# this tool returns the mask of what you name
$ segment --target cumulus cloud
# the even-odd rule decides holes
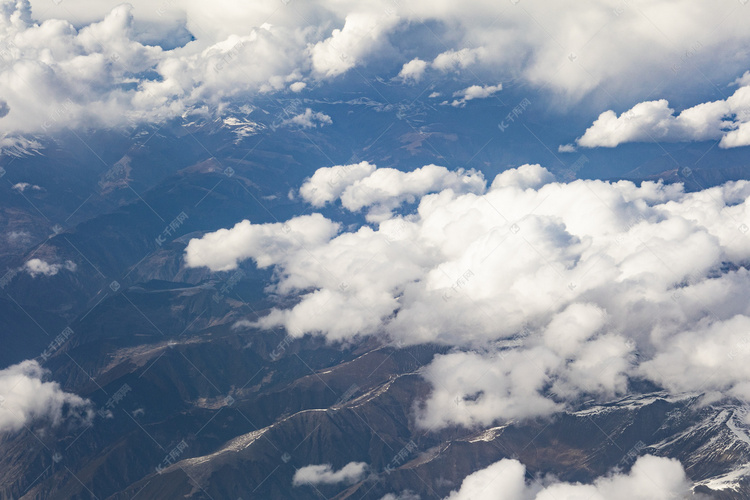
[[[404,64],[398,75],[399,78],[406,82],[418,83],[428,69],[433,69],[443,73],[465,69],[477,63],[486,53],[486,48],[481,47],[472,49],[466,48],[458,50],[451,49],[441,53],[430,62],[424,60],[417,57]],[[502,89],[501,85],[493,86],[486,86],[474,85],[464,90],[456,92],[454,96],[467,94],[472,95],[464,100],[486,97]],[[436,92],[429,96],[434,97]],[[480,95],[484,93],[488,95]]]
[[[322,334],[330,341],[347,341],[362,335],[380,335],[407,345],[434,342],[454,346],[458,350],[437,357],[421,374],[434,388],[429,398],[415,406],[418,424],[431,429],[454,424],[468,426],[552,414],[586,397],[603,400],[627,393],[631,379],[645,379],[674,392],[713,391],[750,401],[750,373],[742,363],[749,341],[750,307],[743,299],[750,291],[749,259],[750,181],[739,181],[689,194],[680,185],[582,180],[562,184],[540,165],[525,165],[498,174],[488,188],[480,173],[450,172],[432,165],[406,173],[365,163],[320,169],[301,187],[301,197],[317,207],[338,200],[347,211],[366,210],[370,224],[341,231],[341,226],[319,214],[296,217],[284,224],[252,224],[247,221],[190,241],[186,253],[186,265],[221,270],[233,269],[242,259],[253,259],[259,267],[275,267],[275,292],[299,299],[292,306],[276,308],[251,325],[263,328],[284,327],[291,335]],[[402,206],[399,216],[390,212]]]
[[[418,84],[428,66],[428,63],[418,58],[415,58],[404,64],[398,75],[398,77],[406,81],[412,81]]]
[[[565,144],[563,145],[559,145],[558,148],[558,152],[563,153],[569,153],[576,152],[577,150],[574,144]]]
[[[310,465],[301,468],[296,471],[293,478],[293,486],[326,484],[353,483],[361,479],[366,474],[368,467],[366,463],[360,462],[350,462],[338,471],[334,471],[330,464]]]
[[[321,112],[313,112],[310,108],[306,108],[304,112],[286,120],[282,123],[285,125],[292,125],[307,129],[308,128],[316,128],[320,126],[329,125],[333,123],[331,117]]]
[[[466,477],[458,490],[452,492],[445,500],[494,500],[498,498],[505,500],[561,500],[566,499],[611,500],[660,500],[693,498],[691,486],[680,463],[676,460],[645,455],[636,461],[629,473],[615,473],[596,479],[592,484],[564,483],[546,479],[530,484],[525,483],[526,468],[519,461],[510,459],[504,459]]]
[[[347,15],[342,29],[334,29],[329,38],[317,43],[310,49],[313,69],[316,73],[328,77],[340,75],[352,68],[377,47],[387,32],[398,24],[399,16],[386,10],[374,9],[370,12],[360,12],[354,11]]]
[[[391,168],[375,169],[375,166],[365,161],[358,164],[321,168],[303,184],[300,193],[303,198],[314,206],[319,207],[340,198],[343,207],[351,211],[358,211],[368,207],[367,219],[373,221],[385,220],[391,215],[391,211],[406,202],[414,202],[417,198],[429,193],[450,189],[456,192],[482,192],[485,187],[485,181],[481,174],[473,170],[452,172],[444,167],[428,165],[409,172],[404,172]]]
[[[724,321],[706,319],[683,331],[669,335],[657,341],[658,350],[654,357],[642,363],[638,369],[646,377],[657,382],[673,392],[686,392],[699,388],[708,374],[715,378],[707,388],[750,402],[750,370],[746,361],[750,350],[750,318],[745,314],[736,315]],[[700,287],[704,293],[716,288],[719,283],[704,283]],[[731,281],[722,283],[737,291],[737,276]],[[744,272],[742,278],[748,278]]]
[[[517,168],[504,171],[497,175],[492,182],[491,189],[494,190],[502,188],[514,187],[522,189],[538,189],[554,181],[554,176],[544,168],[537,164],[526,164]]]
[[[528,496],[525,481],[525,467],[516,460],[503,459],[486,468],[473,473],[464,479],[459,490],[453,492],[444,500],[489,500],[497,497],[499,492],[503,492],[503,496],[508,500],[520,500]]]
[[[296,93],[300,92],[306,88],[307,84],[304,82],[298,81],[300,82],[295,82],[290,85],[289,88],[291,91]]]
[[[454,97],[461,97],[450,104],[455,107],[462,107],[470,100],[487,98],[502,90],[502,84],[491,86],[484,86],[474,85],[454,93]]]
[[[505,353],[486,356],[472,352],[463,352],[439,356],[422,371],[422,376],[433,385],[433,391],[429,398],[418,411],[418,423],[425,428],[439,428],[452,424],[470,427],[489,424],[499,419],[508,420],[547,415],[560,411],[564,407],[539,393],[550,380],[549,375],[560,361],[548,350],[537,348],[528,350],[510,349]]]
[[[686,109],[676,114],[665,99],[639,103],[619,116],[612,110],[603,112],[597,119],[576,142],[581,147],[614,147],[627,142],[720,140],[719,147],[728,148],[750,145],[750,85],[743,85],[725,100],[703,103]]]
[[[0,71],[0,88],[9,111],[2,119],[7,130],[22,132],[38,132],[75,124],[85,112],[84,105],[98,103],[102,112],[97,114],[97,123],[106,122],[107,113],[117,109],[128,96],[114,89],[121,87],[126,73],[143,71],[154,64],[161,49],[144,46],[131,40],[132,12],[128,6],[117,7],[102,21],[77,30],[68,22],[57,20],[36,24],[31,18],[28,2],[6,2],[0,17],[0,40],[4,49],[1,53],[5,63]]]
[[[74,394],[64,392],[56,382],[47,382],[43,381],[46,371],[35,360],[29,360],[11,366],[0,371],[0,432],[16,431],[35,421],[46,421],[54,425],[60,424],[67,413],[72,410],[85,412],[85,418],[89,418],[87,409],[89,402]]]
[[[275,26],[260,22],[245,27],[237,32],[222,34],[210,29],[211,16],[207,16],[200,27],[193,25],[200,38],[184,47],[168,50],[138,42],[133,8],[127,5],[117,6],[101,20],[77,29],[67,21],[52,18],[40,23],[33,21],[27,0],[16,2],[6,0],[0,16],[0,39],[4,63],[0,71],[0,91],[10,111],[2,118],[5,130],[17,133],[53,132],[62,128],[79,126],[100,127],[128,126],[142,122],[157,122],[180,115],[204,104],[216,105],[243,93],[279,90],[300,79],[299,69],[305,66],[304,48],[309,40],[308,33],[302,28]],[[197,13],[200,9],[194,5],[189,8]]]
[[[64,269],[73,272],[77,270],[77,265],[72,261],[68,260],[61,264],[52,264],[38,258],[33,258],[26,262],[22,268],[26,272],[32,277],[43,276],[47,277],[56,275],[60,270]]]
[[[331,167],[324,167],[317,170],[310,179],[307,180],[300,189],[300,194],[304,200],[316,207],[321,207],[328,203],[332,202],[339,198],[344,191],[353,183],[363,178],[367,177],[375,171],[376,166],[366,161],[357,164],[343,165],[339,165]]]
[[[477,48],[463,48],[459,50],[451,49],[439,54],[432,62],[432,67],[443,72],[452,71],[459,69],[466,68],[477,62],[481,57],[486,55],[487,50],[483,47]]]
[[[186,264],[190,267],[200,267],[205,266],[215,271],[226,271],[236,269],[239,262],[252,257],[261,268],[279,263],[285,254],[306,248],[316,248],[328,241],[338,232],[339,224],[330,221],[318,213],[307,216],[298,217],[285,223],[255,225],[247,220],[237,223],[231,230],[223,229],[209,234],[200,239],[191,239],[186,249]]]

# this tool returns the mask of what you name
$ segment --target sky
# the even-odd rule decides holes
[[[420,372],[433,391],[413,408],[417,424],[426,429],[488,426],[499,421],[552,416],[592,397],[602,401],[629,394],[631,380],[646,381],[673,394],[702,394],[706,404],[729,397],[750,403],[750,367],[744,361],[750,341],[749,271],[750,182],[741,180],[688,193],[680,184],[601,180],[594,172],[580,178],[561,176],[557,165],[539,164],[537,154],[511,145],[519,130],[534,137],[547,156],[572,163],[583,155],[637,166],[645,150],[670,156],[674,147],[699,147],[695,157],[745,159],[750,140],[750,6],[745,0],[590,0],[543,2],[537,0],[403,1],[296,0],[130,2],[20,0],[0,2],[0,149],[30,148],[65,131],[114,130],[193,117],[216,118],[254,134],[255,118],[269,113],[260,102],[299,100],[271,126],[322,130],[348,126],[346,113],[332,113],[319,102],[336,95],[407,95],[450,118],[442,123],[448,132],[470,126],[471,118],[484,111],[493,131],[523,160],[490,176],[485,169],[418,163],[389,166],[383,158],[310,166],[310,175],[289,192],[290,199],[306,204],[306,213],[267,225],[245,220],[189,240],[183,265],[223,274],[249,264],[275,271],[268,291],[291,299],[264,316],[245,318],[237,327],[283,328],[293,337],[317,334],[332,343],[350,343],[369,335],[402,345],[436,343],[451,347]],[[616,474],[589,485],[524,481],[524,464],[506,459],[468,477],[449,499],[483,498],[477,491],[516,491],[514,498],[565,498],[583,488],[590,498],[610,498],[623,488],[638,490],[651,470],[663,470],[662,498],[684,490],[686,478],[678,463],[643,456],[629,474]],[[29,361],[0,371],[0,383],[37,389],[14,391],[15,414],[0,414],[0,432],[40,417],[60,420],[63,407],[86,408],[87,402],[44,380],[45,370]],[[299,472],[298,483],[349,481],[367,474],[366,464],[354,463],[337,472],[319,463]],[[27,261],[23,270],[36,279],[76,270],[74,263]],[[504,478],[487,490],[483,476]],[[602,166],[600,178],[615,173]]]

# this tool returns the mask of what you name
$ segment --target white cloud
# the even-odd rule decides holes
[[[451,189],[456,192],[479,192],[484,190],[485,184],[483,176],[474,170],[452,172],[444,167],[428,165],[409,172],[403,172],[392,168],[377,169],[366,161],[353,165],[320,168],[302,187],[300,193],[303,199],[319,207],[340,197],[343,206],[350,211],[358,211],[368,207],[368,220],[377,221],[388,218],[393,210],[405,202],[411,202],[428,193]]]
[[[69,260],[61,264],[51,264],[38,258],[33,258],[25,263],[22,269],[32,277],[36,277],[41,275],[46,276],[53,276],[63,269],[73,272],[77,270],[77,265],[73,262]]]
[[[290,85],[289,87],[291,91],[296,93],[300,92],[306,88],[307,84],[304,82],[298,81],[300,82],[295,82]]]
[[[345,189],[349,187],[352,183],[368,176],[375,171],[376,167],[365,160],[357,164],[343,165],[321,168],[316,171],[311,178],[306,181],[300,189],[300,194],[304,200],[316,207],[322,207],[327,203],[332,202],[339,198]]]
[[[564,407],[539,393],[550,380],[549,376],[560,360],[547,350],[537,348],[526,350],[509,350],[505,353],[484,356],[470,351],[439,356],[423,370],[422,376],[433,385],[433,391],[423,407],[418,410],[418,423],[422,428],[433,429],[453,424],[467,427],[486,426],[499,419],[509,420],[548,415],[560,411]]]
[[[250,25],[223,37],[209,29],[211,16],[193,26],[198,39],[184,47],[168,50],[142,44],[136,40],[132,8],[126,5],[117,6],[101,21],[76,29],[69,22],[53,19],[36,24],[29,15],[26,1],[13,2],[6,0],[0,22],[0,55],[6,63],[0,70],[0,92],[9,111],[1,120],[6,130],[17,133],[50,132],[83,124],[96,127],[127,126],[144,121],[157,122],[180,115],[205,103],[215,105],[242,93],[278,90],[301,78],[297,69],[303,67],[308,33],[298,28],[275,27],[265,23]]]
[[[420,495],[416,494],[409,490],[407,490],[398,494],[392,493],[387,494],[383,496],[380,500],[419,500],[421,499]]]
[[[481,47],[472,49],[466,48],[458,50],[451,49],[436,56],[432,63],[432,67],[441,71],[452,71],[469,67],[486,55],[486,49]]]
[[[460,98],[453,101],[451,105],[455,107],[463,107],[469,101],[475,99],[482,99],[487,98],[502,90],[502,85],[499,84],[494,86],[484,86],[474,85],[462,90],[458,91],[453,94],[454,98],[460,96]]]
[[[24,182],[20,182],[22,183],[17,183],[12,186],[12,188],[20,192],[24,192],[28,189],[39,191],[43,189],[39,186]]]
[[[558,148],[558,152],[561,153],[572,153],[577,151],[575,145],[571,144],[565,144],[563,145],[559,145]]]
[[[312,46],[310,50],[313,68],[317,74],[329,77],[340,75],[361,62],[362,58],[370,53],[380,44],[381,40],[389,30],[397,25],[399,18],[381,9],[373,9],[373,12],[352,12],[347,15],[342,29],[334,29],[330,37]]]
[[[602,113],[597,119],[576,142],[581,147],[615,147],[621,144],[631,142],[672,141],[693,141],[720,140],[719,147],[728,148],[750,145],[750,85],[745,85],[737,89],[728,99],[699,104],[676,114],[666,100],[650,101],[640,103],[618,117],[616,113],[610,110]]]
[[[683,331],[672,333],[656,340],[657,354],[640,365],[640,370],[644,376],[675,392],[691,391],[700,387],[708,373],[714,378],[709,385],[710,389],[734,396],[746,401],[750,401],[750,368],[746,362],[750,344],[750,317],[744,314],[739,314],[723,321],[705,319],[694,326]],[[700,285],[703,293],[710,293],[720,284],[708,282]],[[739,284],[735,276],[733,282],[720,283],[736,291]],[[724,291],[723,295],[727,296],[731,291]],[[747,273],[742,273],[742,278],[747,278]]]
[[[674,391],[716,391],[750,401],[750,374],[737,355],[749,345],[750,307],[742,298],[750,294],[750,272],[743,265],[750,260],[750,181],[737,181],[695,193],[685,193],[680,185],[582,180],[560,184],[540,165],[526,165],[498,174],[488,189],[482,175],[449,171],[431,165],[408,173],[363,164],[320,169],[301,188],[302,198],[319,207],[338,199],[348,211],[366,210],[370,225],[340,231],[342,227],[318,214],[294,218],[285,225],[244,223],[191,241],[186,252],[186,265],[221,270],[233,269],[240,260],[251,258],[261,267],[275,266],[274,292],[299,299],[293,306],[276,308],[252,325],[263,328],[285,327],[291,335],[322,334],[330,341],[348,341],[359,335],[380,335],[407,345],[434,342],[456,347],[456,351],[439,357],[422,372],[434,392],[416,408],[419,423],[428,428],[454,424],[471,426],[556,412],[582,396],[603,400],[628,392],[628,379],[645,379]],[[389,213],[406,201],[418,203],[398,216]],[[715,369],[712,378],[697,375]]]
[[[485,468],[471,474],[464,479],[459,490],[452,492],[445,500],[495,500],[501,491],[505,500],[524,500],[529,497],[525,480],[525,467],[516,460],[504,459]]]
[[[0,55],[4,62],[0,71],[0,117],[5,131],[15,134],[53,132],[68,126],[109,127],[159,121],[192,112],[222,109],[221,104],[261,93],[300,89],[301,84],[329,79],[364,65],[376,72],[383,53],[396,58],[401,38],[418,34],[416,26],[432,21],[444,32],[451,45],[429,62],[436,49],[430,36],[420,44],[425,52],[404,57],[404,77],[421,75],[428,67],[440,73],[461,70],[475,72],[496,81],[518,79],[564,97],[556,101],[570,106],[601,86],[621,99],[627,95],[642,96],[679,70],[679,85],[703,81],[703,75],[720,82],[745,69],[741,49],[750,37],[746,28],[750,13],[731,0],[722,0],[711,5],[695,0],[626,2],[616,6],[590,0],[557,2],[553,7],[504,5],[481,1],[463,5],[417,0],[406,5],[371,6],[348,0],[315,0],[289,7],[272,0],[251,3],[227,0],[216,6],[193,0],[154,5],[143,0],[133,0],[134,7],[106,2],[68,2],[63,9],[36,2],[33,17],[27,0],[3,0],[0,28]],[[194,40],[170,50],[146,43],[156,32],[171,33],[183,23]],[[725,147],[747,142],[748,126],[741,126],[726,136]],[[70,21],[53,18],[69,15]],[[165,40],[169,47],[177,40]]]
[[[526,468],[519,461],[510,459],[504,459],[466,477],[458,490],[452,492],[445,500],[494,500],[498,498],[505,500],[572,500],[576,499],[599,500],[660,500],[693,498],[691,486],[680,463],[676,460],[646,455],[636,461],[629,473],[614,473],[597,479],[591,484],[565,483],[547,479],[530,484],[525,483]]]
[[[220,104],[260,93],[279,91],[313,80],[325,80],[366,65],[377,72],[377,60],[386,51],[394,58],[401,36],[417,35],[415,26],[432,21],[444,31],[451,46],[428,62],[436,47],[430,37],[423,43],[425,54],[410,52],[404,76],[422,74],[420,60],[438,72],[469,70],[493,79],[518,79],[564,97],[556,102],[573,104],[601,86],[619,97],[647,95],[656,85],[679,71],[679,85],[703,81],[704,75],[719,82],[745,69],[742,49],[750,37],[746,29],[750,12],[727,0],[709,5],[696,0],[626,2],[616,6],[591,0],[557,2],[553,6],[507,5],[481,1],[463,5],[417,0],[406,5],[371,6],[348,0],[316,0],[289,7],[272,0],[249,3],[232,0],[214,6],[198,1],[151,3],[133,0],[134,7],[106,2],[75,2],[62,9],[35,2],[34,17],[27,0],[4,0],[0,25],[0,56],[5,61],[0,71],[0,114],[4,130],[15,134],[47,132],[74,126],[107,127],[159,121],[199,109],[221,109]],[[170,50],[144,42],[163,26],[170,32],[183,23],[194,40]],[[742,126],[726,136],[725,147],[747,142],[748,127]],[[54,16],[70,16],[70,21],[92,23],[79,28]]]
[[[298,217],[285,223],[254,225],[247,220],[238,223],[230,230],[224,229],[208,234],[200,239],[191,239],[185,251],[186,263],[189,267],[197,267],[206,266],[215,271],[226,271],[236,269],[239,261],[249,258],[254,258],[259,266],[266,267],[276,264],[289,252],[306,248],[316,248],[333,237],[338,231],[339,225],[328,220],[319,214]]]
[[[106,112],[118,106],[117,100],[127,99],[125,94],[113,90],[120,85],[125,73],[142,71],[154,63],[162,49],[144,46],[130,40],[132,17],[130,8],[124,5],[116,8],[102,21],[77,31],[67,22],[52,19],[40,25],[33,24],[24,1],[20,1],[16,6],[7,1],[0,20],[0,40],[5,48],[2,55],[6,63],[0,71],[0,88],[9,111],[2,119],[7,129],[20,132],[49,130],[76,124],[81,115],[85,113],[82,104],[99,104],[103,113],[97,117],[97,124],[105,120]]]
[[[555,180],[554,176],[544,168],[537,164],[526,164],[516,168],[507,170],[497,175],[492,182],[491,189],[493,190],[512,187],[523,189],[539,189]]]
[[[293,486],[326,484],[353,483],[361,479],[366,474],[368,467],[366,463],[360,462],[350,462],[338,471],[334,471],[330,464],[310,465],[301,468],[296,471],[293,478]]]
[[[415,58],[404,64],[398,75],[400,78],[406,81],[412,81],[417,83],[421,80],[428,65],[428,63],[418,58]]]
[[[84,411],[90,403],[74,394],[64,392],[56,382],[46,382],[42,380],[46,372],[36,361],[29,360],[11,366],[0,371],[0,432],[16,431],[35,421],[47,421],[54,425],[58,425],[69,410]]]
[[[304,112],[284,121],[283,125],[295,125],[304,128],[316,128],[320,126],[329,125],[333,123],[331,117],[321,112],[313,112],[310,108],[306,108]]]

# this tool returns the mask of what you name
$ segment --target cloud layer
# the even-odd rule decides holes
[[[740,181],[694,193],[685,193],[680,185],[582,180],[559,184],[545,168],[530,164],[498,174],[488,189],[480,173],[453,173],[432,165],[408,173],[362,164],[319,169],[302,187],[302,196],[316,206],[339,201],[345,210],[364,211],[372,224],[342,231],[342,226],[318,214],[297,217],[283,224],[251,224],[249,220],[190,241],[186,250],[186,265],[221,271],[233,270],[244,258],[276,270],[273,292],[300,298],[293,307],[274,309],[253,325],[263,328],[283,327],[295,337],[318,333],[333,341],[347,341],[363,335],[377,335],[406,344],[437,342],[461,349],[436,358],[422,373],[435,389],[428,400],[416,409],[419,423],[426,427],[486,425],[494,421],[548,415],[583,397],[608,398],[627,393],[630,379],[645,379],[676,392],[716,392],[750,401],[750,370],[745,360],[750,342],[750,307],[742,298],[750,293],[748,226],[750,219],[750,182]],[[402,206],[408,195],[418,206]]]
[[[233,99],[270,92],[303,91],[308,83],[326,81],[358,68],[397,73],[406,82],[442,79],[449,73],[462,70],[475,79],[478,90],[501,80],[521,79],[535,87],[565,96],[561,102],[576,102],[593,90],[606,87],[609,94],[644,94],[680,68],[680,82],[702,80],[704,73],[720,80],[745,69],[741,49],[750,36],[746,28],[750,11],[734,0],[721,0],[710,5],[697,0],[565,1],[543,6],[525,2],[500,3],[480,0],[466,4],[438,3],[424,0],[378,4],[336,0],[297,2],[223,0],[209,6],[195,0],[156,5],[141,0],[106,11],[98,4],[35,5],[34,17],[28,0],[3,0],[0,16],[0,114],[4,131],[23,133],[51,132],[68,126],[109,127],[159,121],[189,113],[206,113]],[[169,47],[179,40],[174,50],[145,42],[166,25],[169,34],[182,23],[193,40],[184,35],[163,42]],[[438,44],[432,34],[401,48],[402,39],[417,36],[426,24],[446,34]],[[383,53],[403,66],[399,74],[383,61]],[[91,23],[76,26],[58,16]]]

